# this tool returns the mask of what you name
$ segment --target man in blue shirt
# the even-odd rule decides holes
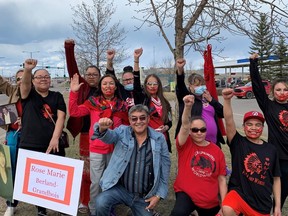
[[[133,215],[142,216],[149,216],[153,215],[153,210],[161,198],[164,199],[167,195],[171,161],[165,138],[163,134],[156,131],[148,126],[149,118],[149,111],[146,106],[139,104],[130,108],[128,115],[129,117],[130,126],[121,126],[113,130],[108,129],[114,123],[110,118],[102,118],[95,124],[92,139],[100,139],[105,143],[114,143],[115,148],[109,163],[101,179],[100,184],[103,192],[96,197],[96,216],[105,216],[110,212],[113,205],[120,204],[124,204],[131,208]]]

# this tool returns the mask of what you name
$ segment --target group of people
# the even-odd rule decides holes
[[[94,123],[99,121],[103,118],[109,118],[114,123],[108,128],[115,129],[122,125],[131,125],[131,121],[128,112],[131,108],[138,104],[147,106],[150,121],[147,121],[151,127],[164,135],[166,147],[171,151],[171,144],[168,131],[172,125],[172,117],[170,104],[165,98],[163,94],[161,81],[155,74],[145,78],[144,87],[141,86],[140,77],[139,59],[143,51],[142,47],[134,50],[134,68],[130,66],[125,67],[123,71],[121,84],[115,77],[115,72],[113,66],[113,60],[115,56],[115,50],[107,50],[107,67],[105,75],[101,76],[100,70],[95,66],[88,67],[83,79],[80,75],[75,58],[74,51],[75,44],[73,40],[65,40],[65,48],[68,71],[71,78],[69,101],[69,112],[70,116],[67,124],[67,128],[75,138],[80,132],[80,153],[81,157],[84,161],[84,168],[80,196],[79,212],[84,213],[90,212],[91,215],[98,215],[97,211],[98,207],[95,202],[101,190],[99,184],[104,171],[111,162],[109,162],[115,147],[116,143],[103,142],[101,139],[91,139]],[[139,118],[141,124],[147,120],[142,118]],[[163,178],[160,174],[158,178]],[[148,184],[148,182],[143,182],[143,184]],[[134,133],[137,138],[137,132]],[[115,145],[107,145],[108,143]],[[113,215],[113,207],[111,211]]]
[[[250,74],[254,93],[259,106],[263,113],[254,110],[244,114],[243,125],[244,136],[237,132],[233,116],[231,101],[233,94],[233,89],[226,88],[221,92],[224,100],[223,107],[219,102],[214,102],[206,89],[203,77],[193,74],[188,77],[189,88],[185,90],[183,71],[184,59],[177,60],[177,82],[176,93],[179,104],[179,111],[183,121],[178,123],[179,133],[176,128],[176,146],[178,153],[178,172],[174,186],[176,201],[171,215],[188,216],[196,210],[199,215],[222,215],[226,216],[243,215],[259,216],[272,214],[279,216],[287,196],[287,150],[288,136],[287,129],[288,87],[287,80],[281,79],[275,80],[272,86],[272,101],[267,95],[258,71],[257,54],[253,54],[250,58]],[[225,158],[220,148],[216,148],[217,143],[221,140],[221,136],[217,136],[219,129],[216,118],[212,119],[214,115],[225,119],[227,142],[230,149],[232,170],[228,185],[226,183]],[[261,139],[265,120],[268,126],[268,142]]]
[[[250,59],[250,73],[256,99],[263,114],[258,111],[252,111],[245,114],[243,120],[244,136],[237,132],[233,116],[231,101],[233,94],[233,89],[224,89],[222,93],[224,101],[223,105],[211,96],[205,85],[205,79],[200,74],[191,74],[188,78],[189,87],[185,85],[184,67],[186,63],[185,59],[176,59],[176,94],[179,107],[179,117],[175,131],[176,147],[178,158],[178,171],[174,185],[176,201],[170,216],[189,216],[196,210],[199,216],[231,215],[269,215],[272,209],[275,216],[279,216],[288,193],[288,153],[287,112],[288,88],[286,80],[276,80],[272,87],[273,101],[268,98],[259,74],[257,62],[258,57],[255,53]],[[116,79],[113,64],[115,50],[107,50],[107,66],[105,74],[101,75],[100,69],[93,65],[87,67],[84,76],[80,74],[74,54],[75,41],[70,39],[64,43],[68,71],[70,79],[70,87],[67,128],[74,138],[80,134],[79,145],[80,159],[84,161],[78,212],[99,216],[115,215],[114,209],[117,204],[124,204],[130,208],[133,215],[146,216],[156,215],[155,208],[159,201],[167,197],[171,162],[169,152],[172,152],[169,130],[172,126],[172,113],[170,104],[164,96],[161,81],[157,75],[149,74],[141,86],[139,62],[143,48],[134,49],[134,67],[128,66],[123,69],[122,84]],[[27,59],[24,64],[24,68],[16,73],[17,87],[0,78],[0,90],[9,96],[9,103],[16,103],[17,111],[21,121],[7,125],[6,144],[10,146],[11,161],[14,179],[16,166],[17,150],[19,148],[65,156],[65,149],[59,145],[59,139],[64,126],[66,115],[66,106],[62,94],[49,90],[51,78],[47,70],[38,69],[31,73],[38,63],[35,59]],[[220,145],[225,143],[219,125],[220,118],[225,118],[227,142],[231,154],[232,172],[227,186],[227,165]],[[17,200],[8,201],[5,216],[14,215]],[[265,120],[268,126],[268,142],[261,140]],[[38,206],[38,215],[47,215],[46,209]]]

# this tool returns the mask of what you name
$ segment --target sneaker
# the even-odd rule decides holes
[[[7,207],[6,211],[4,215],[5,216],[13,216],[15,211],[15,207]]]
[[[80,204],[78,208],[78,212],[82,214],[87,214],[89,211],[88,206],[84,205],[81,203]]]

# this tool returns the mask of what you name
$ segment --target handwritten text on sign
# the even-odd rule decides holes
[[[74,173],[74,168],[66,165],[62,165],[56,164],[49,162],[42,161],[35,159],[27,158],[27,164],[25,173],[29,174],[24,177],[24,181],[23,194],[27,194],[57,202],[68,205],[70,204],[70,199],[72,187],[72,181]]]

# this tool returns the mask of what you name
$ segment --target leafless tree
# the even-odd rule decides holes
[[[288,14],[287,1],[283,0],[275,0],[271,1],[267,0],[198,0],[191,1],[177,0],[128,0],[130,5],[134,4],[138,4],[142,5],[140,10],[136,9],[138,16],[134,18],[142,22],[137,28],[139,29],[145,24],[151,27],[156,26],[167,44],[175,59],[182,57],[191,49],[198,51],[203,51],[208,40],[216,40],[221,41],[225,39],[223,35],[226,31],[233,34],[251,37],[256,24],[260,18],[260,13],[266,12],[273,32],[277,36],[281,34],[287,36],[286,30],[288,26]],[[169,35],[169,30],[174,27],[174,35]]]
[[[124,60],[127,56],[125,55],[126,50],[124,42],[127,33],[124,28],[120,28],[120,21],[116,22],[118,23],[111,24],[111,19],[116,10],[116,6],[115,8],[112,0],[92,0],[92,5],[88,5],[83,1],[82,3],[72,7],[74,14],[73,22],[72,27],[76,36],[77,40],[77,58],[85,64],[94,64],[99,67],[102,62],[106,62],[106,51],[109,49],[115,49],[117,54],[113,62],[120,62]]]

